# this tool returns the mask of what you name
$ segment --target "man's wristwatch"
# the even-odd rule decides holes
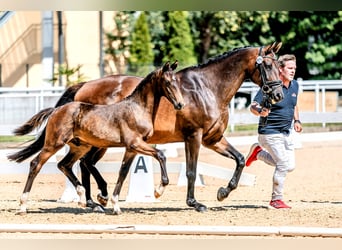
[[[294,123],[298,123],[301,124],[301,121],[299,120],[294,120]]]

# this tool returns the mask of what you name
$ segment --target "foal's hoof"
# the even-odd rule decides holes
[[[155,198],[157,198],[157,199],[161,196],[155,189],[154,194]]]
[[[19,215],[24,216],[22,215],[27,215],[27,211],[19,211],[15,213],[15,215]]]
[[[122,211],[120,210],[113,210],[113,215],[118,215],[122,214]]]
[[[83,208],[87,207],[87,203],[82,202],[78,202],[78,205]]]
[[[228,192],[226,188],[220,187],[217,193],[217,199],[218,201],[222,201],[226,198],[228,197]]]

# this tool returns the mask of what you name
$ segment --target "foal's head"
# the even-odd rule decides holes
[[[253,82],[258,83],[262,90],[264,94],[264,98],[270,103],[276,103],[282,100],[284,96],[282,88],[282,82],[280,79],[278,66],[277,59],[275,55],[281,47],[282,43],[276,43],[266,46],[260,48],[256,56],[254,69],[251,75]]]
[[[169,100],[173,105],[175,109],[179,110],[183,108],[185,104],[184,103],[183,95],[182,95],[179,84],[176,77],[174,70],[178,66],[178,62],[177,61],[171,65],[170,64],[169,62],[166,63],[160,68],[155,71],[152,80],[156,81],[157,87],[159,92]]]

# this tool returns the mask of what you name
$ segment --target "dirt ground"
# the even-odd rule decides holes
[[[185,204],[186,187],[177,185],[178,174],[170,174],[170,184],[158,202],[146,203],[126,203],[125,199],[128,188],[128,180],[125,184],[121,193],[121,208],[124,213],[118,216],[112,214],[112,206],[110,202],[105,213],[95,213],[88,209],[80,208],[77,203],[61,203],[57,202],[65,188],[65,177],[61,174],[40,174],[36,179],[30,195],[27,215],[21,216],[15,214],[19,207],[19,198],[23,190],[26,179],[26,174],[8,174],[0,176],[0,220],[1,224],[79,224],[162,225],[243,226],[288,226],[342,228],[342,165],[340,157],[342,153],[342,139],[328,142],[311,142],[303,143],[302,148],[296,149],[296,170],[288,175],[285,184],[285,200],[293,209],[274,210],[268,207],[271,193],[273,168],[257,161],[250,167],[244,169],[245,173],[255,174],[256,178],[255,186],[240,186],[230,194],[228,198],[222,202],[216,201],[216,194],[219,187],[226,186],[229,180],[224,180],[211,177],[203,176],[205,186],[197,186],[195,194],[198,201],[208,206],[208,211],[203,213],[196,212]],[[126,237],[133,238],[155,238],[161,235],[115,235],[106,233],[102,234],[50,234],[24,233],[19,234],[0,232],[0,238],[80,238],[85,237],[89,239],[116,238]],[[234,162],[206,149],[202,149],[199,161],[234,169]],[[109,184],[110,194],[114,188],[117,173],[105,173],[104,175]],[[178,150],[179,158],[168,158],[168,162],[185,160],[183,150]],[[248,154],[249,146],[237,146],[241,153]],[[105,159],[116,160],[121,160],[121,154],[113,154]],[[92,187],[94,200],[97,192],[94,181]],[[155,184],[159,183],[159,173],[155,178]],[[203,236],[191,236],[201,238]]]

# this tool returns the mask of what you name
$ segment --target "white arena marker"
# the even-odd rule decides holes
[[[130,178],[128,192],[126,199],[126,202],[155,202],[156,200],[154,193],[154,175],[153,170],[152,157],[143,155],[137,155],[134,160],[131,167],[130,172]]]

